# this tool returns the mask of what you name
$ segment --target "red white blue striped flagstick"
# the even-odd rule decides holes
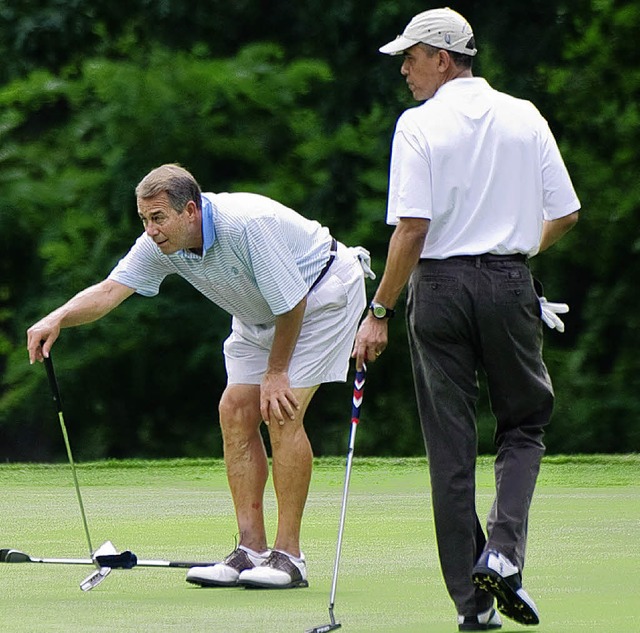
[[[357,427],[360,419],[360,412],[363,401],[363,395],[366,376],[366,364],[361,370],[357,370],[355,376],[352,403],[351,426],[347,457],[345,479],[343,491],[342,506],[339,527],[335,561],[329,606],[330,624],[308,629],[306,633],[326,633],[340,628],[342,624],[335,622],[334,609],[338,575],[347,505],[348,493]]]

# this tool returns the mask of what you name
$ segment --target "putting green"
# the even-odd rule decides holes
[[[345,459],[317,459],[303,529],[303,543],[308,562],[310,588],[288,591],[249,591],[241,589],[200,589],[184,582],[184,570],[141,568],[115,571],[94,591],[83,594],[77,586],[92,568],[28,564],[0,564],[0,629],[3,633],[158,632],[298,632],[328,622],[328,605],[343,484]],[[637,631],[640,619],[640,455],[546,458],[532,510],[525,585],[540,609],[542,625],[529,629],[547,633]],[[455,613],[441,581],[434,542],[425,459],[363,459],[354,460],[335,612],[345,632],[456,632]],[[236,528],[222,462],[215,460],[174,460],[154,462],[109,462],[77,465],[94,548],[110,539],[119,550],[131,549],[141,558],[209,560],[219,558],[233,549]],[[38,557],[86,557],[88,552],[68,465],[0,465],[0,547],[19,549]],[[486,515],[492,499],[491,459],[480,458],[478,474],[478,508]],[[270,484],[266,500],[269,536],[273,536],[275,501]],[[506,620],[503,632],[527,629]]]

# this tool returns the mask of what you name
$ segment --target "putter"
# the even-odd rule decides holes
[[[96,553],[92,558],[45,558],[33,557],[22,551],[8,548],[0,549],[0,563],[26,563],[72,565],[98,565],[102,569],[131,569],[135,567],[154,567],[187,569],[197,566],[214,566],[216,562],[177,561],[163,560],[151,560],[138,559],[136,555],[130,551],[118,552],[113,547],[114,554],[107,553],[101,554],[100,550],[106,546],[112,545],[107,541]]]
[[[334,611],[339,565],[341,554],[343,536],[347,505],[348,491],[351,473],[356,433],[360,415],[360,410],[363,400],[364,385],[366,378],[366,368],[364,364],[362,370],[356,371],[352,403],[351,425],[346,465],[345,479],[344,484],[335,560],[329,603],[329,611],[330,623],[307,629],[304,633],[327,633],[341,628],[341,624],[335,620]]]
[[[82,591],[89,591],[102,582],[111,571],[110,567],[101,567],[95,560],[89,529],[71,448],[65,423],[59,389],[50,352],[49,356],[44,358],[44,363],[52,395],[57,412],[75,487],[76,494],[79,504],[85,534],[89,550],[89,555],[97,567],[96,571],[83,580],[80,584]],[[109,540],[96,551],[97,553],[114,555],[118,553]]]
[[[97,569],[86,577],[80,584],[80,587],[83,592],[90,591],[102,582],[111,571],[111,566],[103,566],[98,563],[96,559],[97,555],[117,555],[117,551],[111,541],[108,541],[103,544],[91,555],[93,563],[96,565]]]

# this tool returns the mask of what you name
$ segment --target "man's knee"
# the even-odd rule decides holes
[[[290,447],[293,442],[295,444],[301,441],[308,441],[302,418],[297,417],[293,420],[287,420],[283,425],[271,424],[268,426],[270,443],[273,451],[276,452],[283,446]]]
[[[224,390],[218,406],[218,410],[220,423],[223,433],[232,431],[241,432],[248,430],[252,431],[258,428],[261,420],[259,405],[259,387],[249,386],[231,386]]]
[[[496,433],[496,446],[500,449],[521,448],[525,448],[533,450],[541,454],[545,452],[544,437],[544,424],[530,424],[501,430]]]

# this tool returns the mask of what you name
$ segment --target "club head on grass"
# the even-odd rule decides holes
[[[30,557],[25,553],[18,550],[10,549],[2,549],[0,552],[0,562],[11,563],[19,563],[30,562]]]
[[[111,571],[111,568],[107,567],[100,567],[87,577],[80,583],[80,587],[83,592],[89,591],[93,589],[101,583]]]
[[[80,583],[80,587],[83,592],[90,591],[100,584],[107,576],[111,571],[111,567],[105,566],[98,562],[98,558],[105,556],[113,556],[119,554],[111,541],[105,541],[92,555],[92,559],[98,568],[88,576]]]
[[[306,630],[305,633],[328,633],[335,630],[341,628],[341,624],[337,622],[333,623],[319,626]]]

